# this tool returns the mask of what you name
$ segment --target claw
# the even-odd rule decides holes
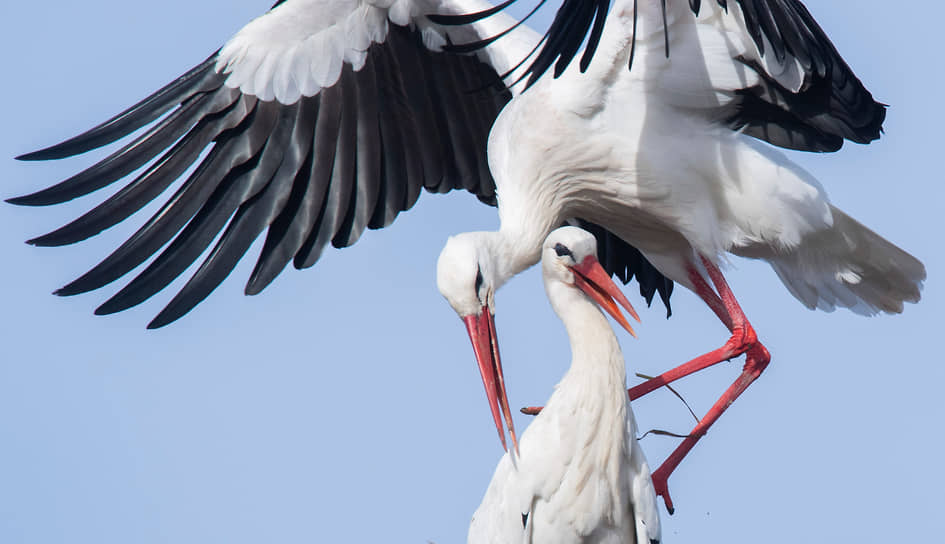
[[[663,498],[665,507],[670,515],[674,515],[674,506],[668,490],[668,484],[667,479],[668,475],[664,474],[663,468],[661,467],[652,473],[651,477],[657,495]]]

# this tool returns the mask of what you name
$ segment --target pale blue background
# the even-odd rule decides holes
[[[143,327],[173,295],[171,289],[133,311],[101,319],[90,312],[118,288],[64,300],[48,294],[92,266],[144,220],[142,215],[86,243],[62,249],[32,249],[21,242],[57,227],[102,199],[99,195],[48,210],[0,206],[0,342],[0,543],[464,542],[466,527],[501,453],[463,326],[434,287],[435,258],[449,233],[496,227],[494,211],[459,193],[445,197],[426,195],[389,230],[368,233],[353,249],[329,252],[313,270],[285,272],[263,295],[251,299],[240,294],[252,264],[248,261],[196,311],[169,328],[149,332]],[[883,141],[826,156],[796,155],[827,187],[835,203],[926,262],[930,277],[922,303],[896,318],[808,312],[790,296],[765,264],[735,260],[730,281],[774,359],[769,371],[732,408],[670,480],[678,514],[664,517],[665,542],[930,542],[941,537],[943,507],[942,310],[943,225],[941,28],[939,3],[809,0],[810,8],[878,99],[891,104]],[[97,0],[88,2],[7,2],[1,27],[3,126],[0,132],[0,192],[5,198],[43,188],[93,162],[91,156],[48,164],[16,163],[12,157],[76,134],[131,104],[205,58],[239,27],[268,8],[271,0],[126,2]],[[566,340],[547,304],[535,269],[499,292],[498,324],[513,406],[542,403],[569,362]],[[655,374],[724,342],[726,332],[695,296],[679,290],[674,298],[675,316],[666,321],[661,307],[642,311],[639,340],[623,342],[630,369]],[[635,406],[641,426],[687,432],[691,424],[684,408],[667,393],[655,393]],[[741,363],[732,363],[678,386],[701,412],[735,376]],[[644,442],[654,467],[676,442],[657,436]]]

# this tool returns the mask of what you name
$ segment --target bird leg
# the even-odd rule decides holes
[[[764,346],[758,342],[756,334],[736,300],[719,269],[703,256],[702,261],[719,294],[715,293],[694,267],[689,268],[690,278],[700,296],[732,333],[730,339],[720,348],[692,360],[628,390],[630,399],[634,400],[658,388],[710,366],[729,360],[742,354],[746,354],[746,361],[741,374],[716,402],[683,441],[651,476],[658,495],[663,497],[667,510],[671,514],[675,511],[668,491],[667,480],[669,476],[709,428],[735,400],[762,372],[770,361],[770,355]]]
[[[758,342],[756,334],[719,269],[712,263],[703,257],[702,262],[718,292],[717,295],[694,266],[689,266],[689,276],[697,294],[733,334],[723,346],[629,389],[628,393],[631,401],[684,377],[714,365],[745,354],[746,360],[741,374],[716,402],[676,449],[651,475],[657,494],[662,497],[669,513],[675,512],[666,481],[682,460],[721,415],[752,382],[759,377],[770,361],[770,356],[766,348]],[[528,407],[520,409],[523,414],[536,415],[541,412],[541,407]]]

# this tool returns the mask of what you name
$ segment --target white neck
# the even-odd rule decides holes
[[[585,295],[574,287],[553,280],[546,282],[546,290],[553,309],[562,321],[569,336],[572,354],[572,364],[568,374],[580,373],[598,378],[605,377],[609,383],[600,390],[609,394],[616,392],[619,399],[624,402],[626,395],[625,389],[626,373],[623,357],[615,333],[601,310]]]
[[[601,311],[580,290],[557,281],[545,281],[550,302],[566,328],[571,343],[572,361],[569,370],[559,383],[540,416],[568,432],[569,440],[567,444],[561,444],[562,450],[559,454],[564,458],[577,461],[576,466],[601,485],[594,497],[584,496],[599,510],[609,511],[613,517],[622,516],[630,499],[629,478],[625,472],[634,438],[627,435],[629,404],[626,389],[626,374],[624,362],[615,334]],[[579,462],[588,459],[596,460],[590,464]]]

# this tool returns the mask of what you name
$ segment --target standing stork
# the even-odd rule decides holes
[[[552,232],[543,244],[541,260],[545,289],[552,307],[564,325],[571,345],[572,359],[570,369],[560,381],[542,413],[533,420],[523,435],[518,450],[507,451],[498,464],[495,474],[470,525],[468,539],[469,544],[487,544],[513,542],[535,543],[624,543],[659,544],[661,532],[655,493],[644,454],[636,439],[637,428],[626,392],[626,367],[616,336],[600,309],[604,309],[632,335],[633,331],[616,303],[636,317],[633,308],[597,261],[595,237],[576,227],[562,227]]]
[[[699,370],[744,354],[747,358],[741,374],[653,475],[656,490],[673,513],[666,479],[707,430],[768,365],[770,358],[719,270],[728,253],[768,261],[786,287],[805,306],[829,311],[842,306],[862,315],[903,312],[904,302],[917,302],[926,272],[921,262],[832,205],[821,183],[782,153],[759,140],[790,149],[834,152],[847,140],[866,143],[879,137],[886,109],[863,86],[804,7],[795,0],[746,0],[723,2],[619,0],[612,3],[566,0],[527,72],[529,90],[503,108],[489,139],[490,168],[496,181],[501,227],[497,232],[469,232],[450,239],[439,256],[439,289],[467,325],[500,436],[500,407],[512,432],[493,323],[494,292],[511,277],[539,260],[542,239],[567,217],[586,217],[638,248],[661,273],[698,294],[732,334],[723,346],[629,390],[631,400]],[[492,12],[434,19],[445,24],[480,20]],[[570,64],[588,31],[588,46],[579,63]],[[475,51],[482,43],[455,44],[454,50]]]

